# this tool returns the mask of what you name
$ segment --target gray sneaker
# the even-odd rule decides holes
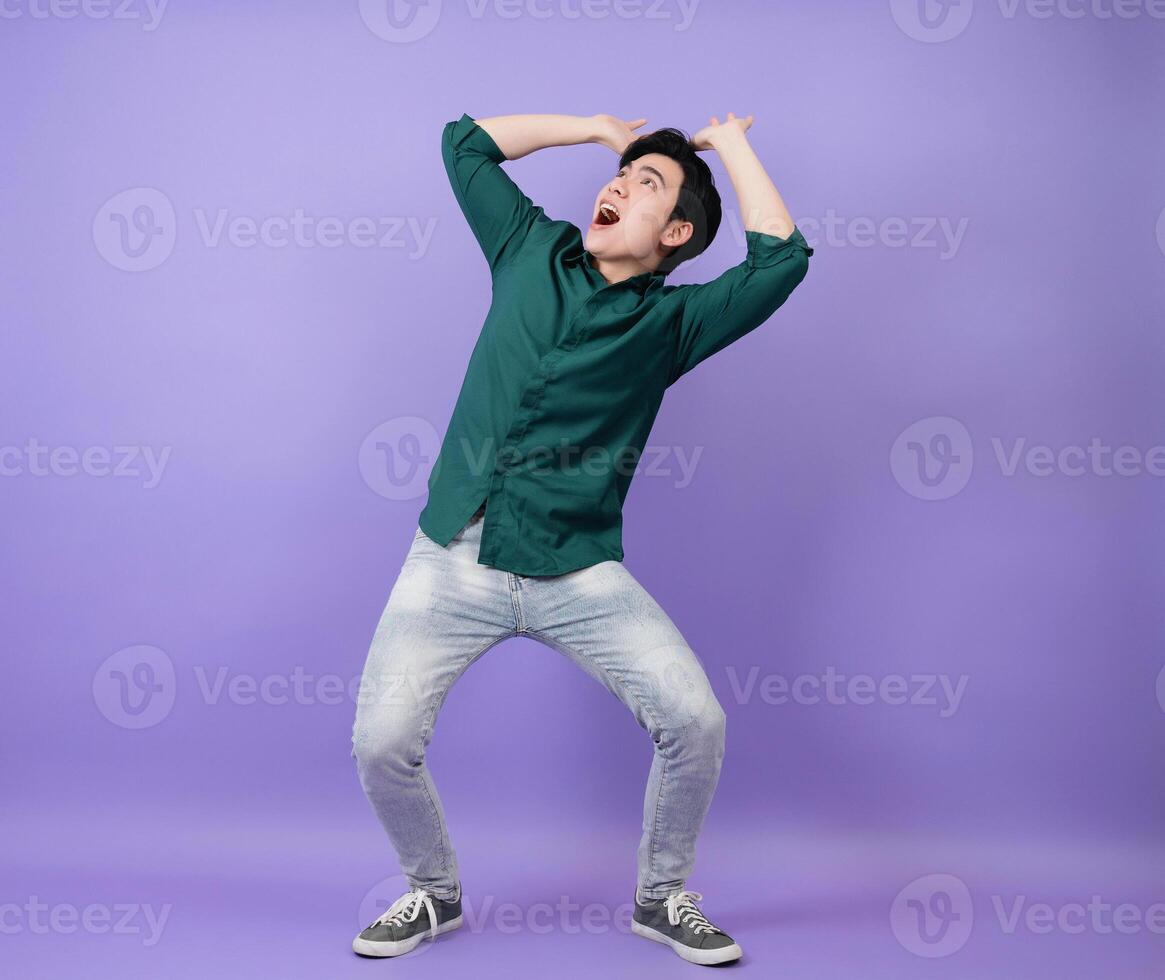
[[[635,934],[669,946],[680,957],[695,964],[710,965],[725,963],[742,957],[742,949],[730,936],[715,926],[705,917],[695,903],[704,897],[698,892],[682,890],[662,899],[641,901],[637,889],[631,929]]]
[[[451,901],[440,900],[421,887],[413,889],[394,901],[384,913],[353,940],[353,952],[369,957],[393,957],[409,952],[415,948],[428,936],[433,940],[439,935],[462,926],[461,890],[459,882],[457,896]]]

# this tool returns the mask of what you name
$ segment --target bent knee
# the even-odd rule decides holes
[[[709,695],[698,711],[688,717],[673,719],[654,734],[655,741],[662,746],[670,744],[678,746],[682,751],[722,757],[724,751],[726,732],[726,713],[714,696]]]
[[[701,743],[705,743],[719,753],[723,753],[726,734],[726,713],[719,701],[712,697],[690,727],[697,730],[694,735]]]
[[[356,724],[353,733],[353,755],[361,768],[404,772],[418,767],[423,763],[425,746],[420,723],[403,723],[397,721],[390,724]]]

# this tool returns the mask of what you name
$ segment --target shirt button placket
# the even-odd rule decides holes
[[[517,452],[517,446],[538,414],[538,410],[553,364],[580,343],[586,328],[591,322],[581,320],[585,311],[604,289],[609,289],[609,285],[601,287],[586,299],[571,319],[568,331],[562,342],[546,354],[540,362],[540,369],[524,391],[512,423],[499,452],[505,463],[499,468],[495,459],[494,472],[490,482],[490,498],[504,499],[504,483],[511,469],[519,465],[508,455]],[[488,528],[484,528],[480,548],[481,554],[494,558],[498,557]]]

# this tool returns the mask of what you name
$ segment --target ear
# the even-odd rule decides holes
[[[659,243],[664,247],[674,249],[682,246],[691,239],[694,233],[694,226],[692,222],[676,219],[669,222],[661,234]]]

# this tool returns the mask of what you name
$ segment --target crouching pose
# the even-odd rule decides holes
[[[666,389],[701,362],[767,321],[805,277],[812,252],[747,140],[752,118],[727,114],[689,137],[674,128],[636,135],[646,122],[609,116],[519,115],[450,121],[444,128],[442,151],[452,190],[492,272],[492,299],[434,468],[418,529],[378,623],[366,662],[353,732],[353,751],[361,784],[393,846],[411,888],[353,940],[357,954],[394,957],[461,925],[461,881],[440,800],[424,758],[450,685],[485,652],[509,636],[531,636],[573,660],[626,705],[655,744],[644,803],[632,929],[694,963],[715,964],[740,958],[741,947],[700,910],[701,893],[687,889],[697,838],[716,787],[725,748],[725,716],[698,658],[672,621],[623,564],[621,507]],[[588,142],[603,144],[619,156],[596,196],[585,235],[569,221],[551,219],[519,189],[500,165],[542,148]],[[709,246],[721,221],[721,204],[702,151],[716,151],[734,185],[746,238],[744,259],[706,284],[667,285],[668,273]]]

